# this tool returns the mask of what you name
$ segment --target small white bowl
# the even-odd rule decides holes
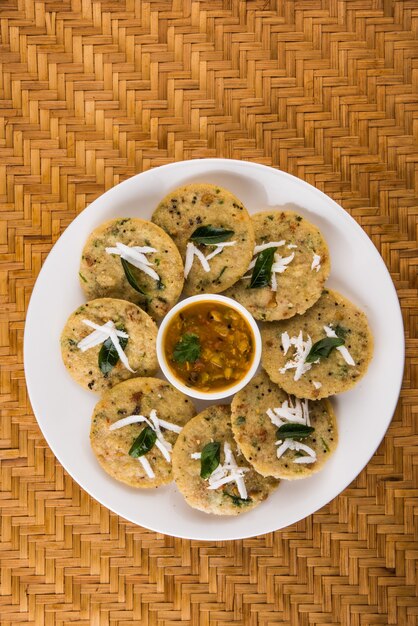
[[[252,316],[241,304],[230,298],[221,295],[211,294],[202,294],[187,298],[178,303],[170,310],[163,320],[159,328],[156,345],[158,361],[164,374],[171,384],[183,393],[194,398],[202,400],[219,400],[231,396],[240,390],[250,381],[257,371],[261,357],[262,345],[260,332],[257,324]],[[253,333],[254,347],[254,354],[252,364],[246,375],[234,385],[221,390],[217,390],[212,392],[206,392],[186,386],[176,377],[169,366],[165,355],[164,346],[164,337],[168,326],[175,315],[194,302],[214,302],[221,303],[234,309],[241,314],[248,323]]]

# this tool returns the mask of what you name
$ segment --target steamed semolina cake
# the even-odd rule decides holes
[[[122,381],[135,376],[147,376],[155,374],[158,368],[156,349],[157,326],[148,314],[132,303],[120,299],[103,298],[91,301],[77,308],[68,319],[61,336],[61,350],[64,363],[72,378],[85,388],[100,393]],[[119,354],[107,331],[109,326],[116,335],[120,347]],[[100,331],[94,328],[108,325]]]
[[[172,448],[181,430],[196,412],[190,399],[167,382],[156,378],[129,379],[105,393],[94,409],[91,421],[90,441],[93,451],[104,470],[114,478],[133,487],[142,488],[156,487],[172,482]]]
[[[248,309],[257,320],[266,321],[281,320],[303,313],[317,301],[321,295],[324,284],[330,273],[330,259],[327,245],[318,228],[293,211],[264,211],[251,216],[254,227],[256,243],[252,265],[246,275],[229,289],[225,295],[235,299]]]
[[[365,314],[346,298],[334,291],[324,290],[322,295],[315,305],[304,314],[284,321],[267,324],[261,331],[263,346],[262,364],[271,379],[287,392],[300,398],[319,399],[351,389],[365,374],[373,354],[373,340]]]
[[[136,304],[145,310],[157,321],[163,318],[177,301],[183,288],[183,264],[179,253],[173,241],[162,229],[150,222],[137,218],[119,218],[107,221],[95,229],[88,238],[83,249],[79,273],[80,283],[88,299],[103,297],[123,298]]]
[[[262,475],[291,480],[309,477],[320,470],[333,453],[337,445],[338,437],[336,419],[330,403],[327,399],[316,401],[303,400],[290,396],[277,385],[271,381],[265,372],[261,372],[243,389],[234,396],[231,407],[232,413],[231,420],[234,437],[247,461]]]
[[[201,412],[187,424],[178,437],[173,453],[173,476],[178,488],[190,506],[204,512],[219,515],[238,515],[252,509],[262,502],[278,486],[278,480],[271,478],[264,478],[257,473],[245,459],[237,446],[232,434],[230,407],[223,405],[213,405]]]
[[[164,198],[153,213],[152,220],[169,234],[177,245],[185,264],[185,295],[203,293],[219,293],[231,286],[244,274],[251,260],[254,244],[254,230],[247,211],[240,200],[228,191],[217,186],[203,183],[186,185],[173,191]]]

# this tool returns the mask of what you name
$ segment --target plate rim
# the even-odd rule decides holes
[[[256,162],[233,159],[212,157],[182,160],[153,167],[133,175],[102,193],[89,204],[71,221],[58,238],[47,255],[36,278],[31,294],[26,313],[23,343],[23,361],[26,387],[33,413],[39,428],[47,444],[61,465],[68,474],[88,495],[115,514],[133,524],[151,531],[178,538],[193,541],[230,541],[246,539],[278,531],[309,517],[317,512],[345,491],[367,466],[382,442],[390,425],[399,402],[403,379],[405,363],[405,333],[402,312],[397,291],[388,268],[376,246],[360,225],[344,208],[328,195],[310,183],[294,175],[272,166]],[[86,210],[90,210],[95,204],[101,202],[105,196],[109,196],[122,186],[128,186],[135,179],[146,173],[160,171],[168,168],[173,169],[181,168],[195,162],[231,166],[248,167],[260,170],[269,170],[303,186],[307,186],[321,199],[325,199],[353,227],[373,251],[373,255],[382,266],[389,278],[390,287],[395,297],[396,310],[402,342],[399,348],[402,365],[397,372],[396,382],[391,382],[395,390],[394,399],[388,412],[389,417],[382,435],[359,472],[345,480],[342,488],[338,487],[336,491],[325,495],[313,511],[294,520],[291,524],[268,530],[259,535],[251,533],[238,533],[236,537],[219,538],[219,536],[192,537],[178,532],[169,532],[140,523],[126,515],[122,515],[102,498],[98,498],[84,482],[74,478],[73,474],[67,468],[55,446],[49,440],[48,436],[37,415],[38,409],[34,400],[35,394],[31,386],[28,369],[29,339],[28,329],[31,326],[35,299],[40,283],[40,277],[53,261],[57,253],[57,248],[59,241],[70,233],[78,219]]]

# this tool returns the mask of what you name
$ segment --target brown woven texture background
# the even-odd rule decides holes
[[[2,409],[1,428],[1,624],[64,625],[252,625],[416,625],[418,612],[416,589],[417,526],[418,300],[417,293],[418,75],[418,2],[381,0],[238,1],[140,0],[0,0],[1,71],[0,174],[1,213],[0,336]],[[407,358],[401,401],[386,437],[367,467],[347,490],[315,515],[287,529],[249,540],[219,543],[192,542],[165,537],[132,525],[99,505],[78,487],[55,459],[41,435],[27,398],[22,361],[25,312],[35,279],[50,248],[74,217],[108,188],[140,171],[177,160],[200,157],[230,157],[260,162],[295,174],[336,199],[363,227],[384,258],[398,291],[406,329]]]

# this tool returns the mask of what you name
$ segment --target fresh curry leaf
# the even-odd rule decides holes
[[[120,260],[127,280],[131,287],[136,291],[142,295],[149,299],[148,294],[139,286],[133,271],[134,266],[130,263],[121,257]]]
[[[204,446],[201,452],[201,469],[200,474],[201,478],[205,479],[209,477],[218,466],[220,462],[220,442],[210,442]]]
[[[299,438],[306,438],[316,430],[313,427],[302,424],[292,423],[286,423],[281,426],[277,429],[276,434],[279,439],[292,438],[290,439]]]
[[[106,339],[102,345],[98,355],[98,365],[101,371],[106,377],[110,372],[119,361],[119,356],[115,347],[110,337]],[[120,345],[123,351],[126,346],[129,338],[118,337]],[[118,328],[118,330],[124,331],[124,328]]]
[[[314,362],[322,357],[328,357],[333,349],[342,345],[345,343],[344,339],[340,337],[326,337],[313,344],[312,348],[306,358],[305,362],[310,363]]]
[[[251,278],[249,288],[259,288],[268,286],[270,283],[272,266],[274,261],[274,255],[278,247],[272,247],[264,250],[258,254]]]
[[[214,244],[226,241],[234,234],[234,231],[220,227],[216,227],[209,225],[205,226],[200,226],[194,231],[190,237],[190,240],[195,243],[206,245],[210,244]]]
[[[138,458],[144,455],[152,449],[156,441],[157,437],[156,433],[150,426],[146,426],[135,440],[132,445],[129,451],[129,455],[134,458]]]
[[[180,339],[174,347],[173,354],[173,359],[178,362],[181,363],[189,362],[193,363],[198,359],[200,355],[201,349],[200,341],[198,335],[191,333],[185,333]]]

